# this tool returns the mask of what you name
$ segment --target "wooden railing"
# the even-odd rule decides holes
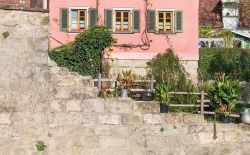
[[[208,96],[208,93],[206,93],[203,91],[199,92],[169,92],[169,94],[174,95],[195,95],[199,96],[199,98],[196,102],[200,104],[171,104],[168,106],[173,107],[177,107],[181,108],[194,107],[200,108],[201,109],[197,112],[200,113],[202,115],[215,115],[216,113],[217,112],[205,111],[206,106],[207,107],[209,107],[209,104],[205,104],[212,102],[208,99],[206,99],[206,96]],[[145,82],[150,83],[150,91],[154,92],[155,91],[153,88],[156,81],[151,78],[150,80],[137,80],[134,82]],[[117,79],[101,79],[102,82],[113,82],[114,88],[108,90],[117,90],[118,83]],[[132,89],[129,91],[136,92],[144,92],[148,90],[143,89]],[[231,117],[240,117],[240,115],[236,114],[230,114]],[[237,104],[241,104],[245,102],[242,101],[237,101]],[[98,80],[98,79],[94,79],[94,83],[99,81]],[[96,87],[98,86],[96,85],[95,85]]]

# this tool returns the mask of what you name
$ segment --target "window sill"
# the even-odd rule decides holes
[[[112,34],[133,34],[133,32],[131,31],[113,31]]]

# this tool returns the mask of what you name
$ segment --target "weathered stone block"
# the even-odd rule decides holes
[[[160,113],[160,106],[158,102],[135,102],[135,111],[136,113],[147,114],[156,114]]]
[[[94,112],[98,113],[102,113],[106,112],[105,105],[105,100],[103,99],[98,98],[94,98],[92,99],[84,99],[82,104],[83,112],[89,113]]]
[[[97,126],[93,126],[93,129],[95,133],[95,135],[100,136],[107,136],[111,135],[111,133],[110,126],[108,125],[99,125]]]
[[[52,112],[59,112],[63,110],[63,108],[64,102],[60,100],[53,100],[50,104],[50,105]]]
[[[76,87],[77,86],[77,82],[75,80],[74,82],[74,77],[70,76],[57,76],[56,79],[56,84],[57,86],[72,87]]]
[[[192,114],[183,114],[183,123],[188,124],[193,124],[197,123],[197,120],[196,115]]]
[[[204,117],[204,115],[198,115],[200,114],[196,115],[197,119],[197,124],[202,124],[207,123],[207,122]]]
[[[109,137],[105,136],[101,136],[99,140],[100,146],[102,148],[121,148],[126,146],[125,143],[125,139],[123,138],[117,137],[113,137],[107,136]]]
[[[168,142],[169,142],[167,137],[157,136],[153,136],[149,137],[146,137],[146,147],[149,148],[153,149],[158,148],[164,147],[168,146]]]
[[[59,70],[59,75],[69,75],[69,69],[64,67],[60,67]]]
[[[167,114],[162,114],[162,116],[164,120],[165,123],[168,124],[182,124],[183,123],[182,120],[182,113],[165,113]]]
[[[98,115],[91,113],[85,113],[83,114],[82,115],[82,123],[85,124],[91,124],[96,125],[94,124],[99,124],[99,115]]]
[[[213,132],[202,132],[198,133],[198,136],[197,134],[199,141],[199,143],[203,145],[203,144],[206,145],[214,144],[223,143],[224,141],[224,134],[222,132],[218,132],[218,130],[215,134],[216,134],[216,139],[214,139],[214,134]]]
[[[242,132],[240,131],[226,131],[224,132],[225,142],[228,143],[238,143],[242,141]]]
[[[35,112],[37,113],[31,112],[15,112],[13,116],[14,120],[14,125],[27,126],[31,126],[33,125],[42,127],[42,126],[48,122],[47,120],[46,113],[42,112]]]
[[[113,125],[111,124],[116,125],[121,124],[121,116],[116,114],[106,114],[104,115],[99,115],[99,122],[102,124],[108,124]]]
[[[188,133],[192,134],[195,133],[203,132],[204,130],[204,126],[200,125],[189,125],[188,128]]]
[[[133,114],[123,114],[122,117],[122,124],[127,125],[137,125],[142,124],[142,120],[141,117]]]
[[[80,113],[76,112],[72,112],[68,113],[61,113],[53,114],[55,113],[50,113],[48,117],[49,122],[49,126],[52,127],[66,126],[71,125],[80,125],[82,121],[82,115]]]
[[[77,100],[74,99],[70,100],[67,102],[66,103],[66,110],[69,112],[74,112],[72,111],[80,112],[81,110],[81,100]]]
[[[106,108],[108,111],[108,112],[116,114],[128,114],[133,112],[133,106],[134,104],[130,102],[118,102],[120,101],[116,102],[108,102],[111,100],[107,100],[107,103],[105,104]]]
[[[163,120],[161,116],[162,115],[156,114],[145,114],[143,117],[143,123],[146,124],[156,125],[159,124],[163,124]]]
[[[0,112],[0,124],[3,125],[10,125],[12,123],[11,120],[11,115],[13,115],[9,112]]]
[[[6,138],[12,138],[13,134],[13,129],[9,124],[8,126],[4,125],[0,125],[0,137],[1,139]]]

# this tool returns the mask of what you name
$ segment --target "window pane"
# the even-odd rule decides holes
[[[85,16],[85,11],[80,11],[80,16],[84,16],[83,17]]]
[[[116,17],[121,17],[121,12],[116,12]]]
[[[72,10],[72,21],[71,26],[72,30],[76,30],[77,28],[77,20],[78,14],[77,10]]]
[[[129,30],[129,23],[128,22],[124,22],[123,29],[124,30]]]
[[[166,19],[166,22],[171,22],[171,19]]]
[[[171,13],[166,13],[166,18],[171,18]]]
[[[124,18],[128,18],[129,14],[128,12],[123,12],[123,16]]]
[[[163,13],[159,13],[159,18],[163,18],[164,17]]]

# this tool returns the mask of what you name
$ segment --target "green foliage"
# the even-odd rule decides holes
[[[223,38],[223,46],[226,48],[232,48],[233,46],[235,36],[234,33],[229,30],[225,30],[221,31],[218,35],[218,37]]]
[[[10,34],[7,30],[6,32],[3,32],[2,35],[4,39],[8,38]]]
[[[170,90],[169,85],[167,82],[163,82],[161,83],[157,83],[157,84],[155,88],[156,96],[156,100],[157,100],[163,103],[169,104],[170,99],[169,90]]]
[[[221,111],[222,112],[231,112],[232,109],[234,109],[236,102],[236,101],[239,97],[240,88],[240,84],[238,80],[231,80],[229,76],[225,76],[225,73],[218,73],[217,78],[216,76],[215,81],[211,86],[211,88],[209,92],[211,98],[212,104],[214,108]],[[221,108],[226,108],[224,109]]]
[[[250,81],[250,50],[248,49],[244,49],[234,48],[236,49],[230,48],[204,48],[200,49],[200,54],[199,67],[201,79],[205,80],[209,80],[213,79],[215,73],[222,72],[224,72],[227,76],[231,76],[239,80],[246,81]]]
[[[91,75],[92,77],[96,77],[100,69],[100,59],[103,54],[105,48],[110,47],[114,41],[109,30],[106,27],[102,26],[93,26],[92,28],[79,34],[75,39],[75,43],[62,46],[58,48],[52,50],[49,54],[50,58],[56,62],[60,66],[66,67],[70,69],[70,71],[77,72],[82,75]]]
[[[151,71],[152,76],[153,75],[157,82],[161,82],[164,81],[168,83],[172,83],[172,84],[176,85],[183,79],[181,78],[185,78],[186,74],[184,67],[181,64],[178,57],[177,57],[171,49],[169,49],[164,53],[160,53],[158,54],[149,62],[147,64]]]
[[[102,67],[102,77],[105,78],[109,78],[110,74],[111,66],[108,60],[107,60],[103,62]]]
[[[39,140],[39,141],[36,142],[36,147],[38,151],[44,151],[47,146],[45,145],[44,141]]]
[[[199,29],[199,37],[204,38],[209,38],[213,36],[212,31],[215,29],[210,25],[208,26],[200,26]]]
[[[165,132],[163,131],[165,130],[162,126],[160,130],[161,132]]]
[[[160,84],[166,82],[168,85],[168,91],[176,91],[193,92],[197,90],[197,88],[193,85],[191,81],[187,79],[188,75],[185,70],[179,59],[170,48],[165,53],[159,54],[152,59],[147,65],[151,72],[150,74],[152,74],[156,80],[156,83]],[[188,94],[190,95],[173,95],[171,96],[171,100],[168,99],[170,104],[196,104],[198,99],[196,95],[192,95]],[[170,109],[170,111],[175,112],[179,111],[192,112],[197,112],[197,108],[172,108],[174,109]],[[159,101],[159,96],[158,99]]]

